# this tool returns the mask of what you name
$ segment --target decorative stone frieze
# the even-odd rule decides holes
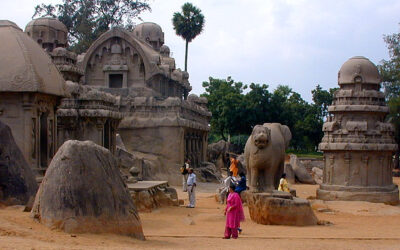
[[[340,89],[335,92],[333,103],[328,109],[330,115],[323,126],[324,136],[318,148],[324,152],[325,165],[322,183],[317,191],[317,198],[325,200],[362,200],[375,202],[398,203],[399,197],[398,187],[392,183],[392,155],[398,149],[394,139],[394,126],[384,120],[389,111],[385,103],[384,95],[380,90],[380,77],[376,66],[365,57],[353,57],[346,62],[339,71],[338,80]]]

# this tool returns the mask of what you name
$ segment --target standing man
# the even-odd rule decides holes
[[[191,168],[190,167],[188,171],[187,186],[188,190],[189,204],[187,207],[188,208],[194,208],[196,202],[195,197],[196,177],[197,176],[193,173],[193,169]]]
[[[190,161],[188,158],[184,164],[181,169],[181,173],[183,176],[182,184],[183,192],[187,192],[187,185],[188,171],[190,167]]]

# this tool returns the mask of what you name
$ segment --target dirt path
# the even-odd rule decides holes
[[[201,184],[197,196],[197,206],[194,210],[183,207],[174,207],[159,209],[152,212],[140,214],[147,241],[139,241],[128,237],[104,234],[99,235],[87,234],[72,235],[50,229],[33,221],[27,213],[22,212],[20,208],[16,207],[0,209],[0,249],[134,249],[298,249],[400,249],[400,206],[392,206],[363,202],[315,202],[314,209],[327,208],[324,213],[316,211],[316,215],[319,219],[332,222],[333,226],[292,227],[286,226],[272,226],[258,225],[250,220],[247,207],[245,211],[247,220],[242,224],[243,232],[238,240],[222,240],[225,220],[223,213],[224,206],[215,202],[214,194],[217,184]],[[294,185],[300,197],[315,196],[316,185]],[[184,198],[187,204],[187,194],[182,192],[177,186],[179,198]],[[395,182],[399,183],[400,179],[396,177]]]

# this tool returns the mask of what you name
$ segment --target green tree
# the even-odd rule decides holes
[[[323,90],[321,86],[318,84],[315,89],[311,91],[312,95],[312,99],[317,108],[318,116],[322,119],[327,116],[328,112],[328,106],[332,104],[333,98],[333,93],[337,88],[330,89],[329,91],[325,90]]]
[[[55,17],[65,24],[69,32],[69,37],[70,49],[77,53],[85,52],[89,47],[100,35],[114,26],[122,26],[129,29],[133,27],[133,20],[138,17],[140,13],[151,9],[146,0],[63,0],[63,4],[51,5],[42,4],[35,7],[35,12],[32,18],[37,17]]]
[[[390,113],[388,116],[388,120],[394,125],[396,130],[395,135],[396,142],[400,147],[400,33],[395,33],[395,34],[383,36],[389,51],[390,60],[382,60],[381,65],[378,66],[382,78],[384,89],[385,95],[388,102]],[[400,154],[399,149],[396,153],[395,162],[395,168],[400,168],[399,159]]]
[[[222,139],[227,140],[226,135],[233,135],[233,133],[238,132],[242,123],[241,119],[243,110],[242,111],[243,105],[242,104],[244,99],[243,90],[248,87],[240,82],[235,82],[230,76],[226,79],[216,79],[209,76],[209,81],[202,82],[206,92],[200,96],[205,96],[208,100],[208,108],[213,114],[210,122],[212,133],[218,134]]]
[[[190,42],[202,32],[204,27],[205,20],[201,10],[194,6],[190,3],[185,3],[182,7],[182,12],[175,12],[173,15],[172,21],[174,29],[177,35],[181,36],[186,42],[185,51],[185,71],[187,71],[188,44]]]

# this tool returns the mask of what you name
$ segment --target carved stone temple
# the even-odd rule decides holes
[[[54,18],[38,18],[27,24],[24,33],[15,23],[5,20],[0,22],[0,35],[2,42],[0,49],[0,120],[10,126],[17,143],[31,167],[40,175],[44,173],[57,149],[68,139],[90,140],[115,152],[116,148],[116,134],[119,133],[127,151],[142,160],[146,179],[167,180],[176,184],[180,179],[179,168],[186,159],[191,159],[193,167],[200,167],[206,158],[207,140],[211,113],[206,109],[207,99],[190,94],[189,73],[176,68],[175,61],[170,55],[170,50],[164,43],[164,34],[160,26],[154,23],[144,23],[137,25],[132,32],[121,28],[113,28],[99,37],[90,47],[86,53],[78,55],[68,50],[67,29],[63,23]]]
[[[389,111],[385,103],[385,96],[380,90],[381,79],[377,67],[365,57],[353,57],[344,63],[338,74],[338,82],[340,89],[335,92],[332,105],[328,108],[329,114],[328,121],[323,124],[324,136],[319,146],[324,153],[324,166],[323,182],[317,192],[317,198],[324,200],[356,200],[396,204],[399,200],[399,191],[397,186],[392,183],[392,155],[397,150],[397,145],[394,140],[394,126],[384,120]]]

